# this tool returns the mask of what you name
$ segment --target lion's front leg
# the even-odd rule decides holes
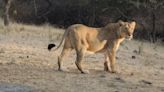
[[[104,71],[108,71],[106,72],[110,71],[109,65],[110,66],[109,58],[107,53],[104,54],[105,58],[104,67]]]
[[[111,73],[116,73],[115,65],[115,61],[116,51],[108,51],[109,60],[110,60]]]

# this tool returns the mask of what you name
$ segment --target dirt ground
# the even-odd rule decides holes
[[[8,28],[6,28],[2,25],[0,25],[0,92],[164,92],[164,46],[160,43],[153,44],[146,42],[142,42],[135,40],[129,41],[125,41],[121,46],[117,54],[117,68],[120,72],[117,74],[108,73],[103,71],[103,67],[104,57],[102,54],[89,55],[85,56],[84,63],[84,68],[89,70],[91,74],[80,74],[76,67],[74,63],[75,59],[75,52],[73,51],[69,57],[64,58],[64,67],[68,68],[69,71],[65,72],[61,72],[57,71],[57,57],[60,53],[61,49],[56,52],[49,52],[47,49],[47,45],[52,42],[58,45],[60,41],[63,30],[61,29],[56,29],[45,24],[43,27],[13,24]],[[142,54],[138,54],[140,50]]]

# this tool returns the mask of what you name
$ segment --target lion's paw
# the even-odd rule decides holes
[[[89,74],[90,73],[89,70],[84,70],[80,73],[85,74]]]

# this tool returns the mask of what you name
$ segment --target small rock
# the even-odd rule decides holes
[[[19,56],[19,58],[23,59],[23,56]]]
[[[21,30],[19,31],[24,31],[26,29],[23,27],[19,29]]]
[[[136,56],[132,56],[132,59],[136,59]]]
[[[133,72],[129,74],[132,76],[135,74]]]
[[[16,62],[15,58],[11,58],[11,62],[9,63],[13,63]]]
[[[121,80],[121,78],[119,77],[114,78],[117,80]]]
[[[162,70],[164,70],[164,67],[159,68]]]
[[[116,59],[118,59],[120,58],[116,56]]]
[[[158,56],[158,54],[156,52],[154,55]]]
[[[29,56],[26,57],[29,58]]]
[[[1,63],[0,61],[0,65],[3,65],[2,61]]]
[[[141,82],[147,84],[151,85],[153,83],[145,80],[141,80]]]
[[[122,78],[118,77],[115,78],[115,79],[123,83],[125,82]]]
[[[101,78],[105,78],[107,76],[104,75],[100,75]]]
[[[0,53],[5,53],[4,49],[2,47],[0,50]]]
[[[136,50],[132,51],[137,54],[139,52]]]
[[[158,76],[158,74],[153,74],[156,76]]]

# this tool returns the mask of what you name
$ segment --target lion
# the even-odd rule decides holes
[[[77,67],[80,72],[85,74],[90,72],[88,70],[84,70],[82,66],[83,56],[84,58],[85,53],[89,52],[92,53],[102,53],[105,55],[104,70],[112,73],[116,73],[115,64],[116,58],[115,60],[116,55],[116,51],[117,51],[119,47],[121,42],[123,42],[124,39],[129,39],[130,41],[133,37],[133,33],[135,29],[136,23],[135,21],[129,22],[117,21],[119,22],[114,23],[110,23],[103,27],[99,28],[89,27],[85,25],[81,24],[75,24],[68,27],[64,34],[62,38],[62,40],[59,45],[55,50],[59,49],[64,41],[64,45],[63,49],[61,53],[58,57],[58,69],[59,71],[63,71],[62,65],[63,57],[68,54],[71,50],[75,49],[76,53],[76,59],[75,63]],[[65,42],[64,40],[65,39]]]

